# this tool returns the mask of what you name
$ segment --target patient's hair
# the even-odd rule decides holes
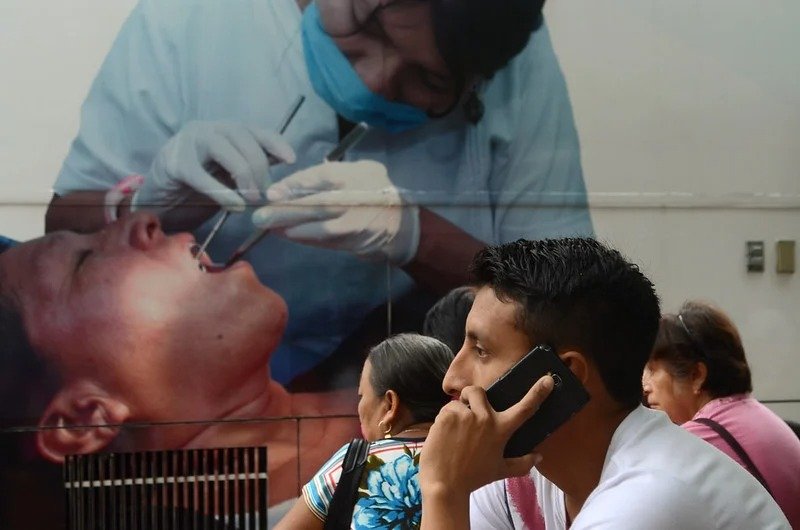
[[[368,358],[371,364],[370,383],[376,395],[383,396],[389,389],[396,392],[402,405],[408,409],[415,422],[433,421],[439,411],[451,398],[441,389],[444,376],[453,358],[453,354],[448,346],[434,338],[411,333],[404,333],[387,338],[369,351]]]
[[[37,425],[47,405],[57,390],[58,379],[42,358],[36,354],[27,336],[16,298],[6,287],[5,279],[0,276],[0,491],[7,493],[0,501],[0,520],[8,522],[19,520],[20,497],[14,494],[22,488],[26,499],[46,499],[60,489],[60,468],[40,458],[36,449],[35,434],[29,428]],[[52,515],[32,514],[26,512],[26,519],[31,528],[50,527],[36,521],[53,519]],[[50,514],[59,513],[59,506],[44,511]]]
[[[471,308],[475,298],[475,289],[471,286],[461,286],[452,290],[440,299],[427,311],[423,325],[423,334],[441,340],[455,353],[459,351],[464,343],[466,318]]]
[[[4,278],[0,277],[0,346],[0,412],[0,428],[36,425],[47,405],[56,393],[59,379],[54,370],[34,349],[30,343],[16,297],[5,285]]]

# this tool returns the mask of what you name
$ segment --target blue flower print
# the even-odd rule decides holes
[[[370,469],[362,486],[359,497],[354,509],[353,528],[359,530],[389,529],[394,530],[417,530],[421,522],[421,496],[418,480],[418,460],[408,451],[398,458]]]

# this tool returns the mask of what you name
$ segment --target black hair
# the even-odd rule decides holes
[[[652,283],[635,264],[629,262],[618,252],[591,238],[563,238],[532,241],[524,240],[485,248],[476,255],[471,266],[471,272],[478,286],[490,286],[500,300],[517,302],[520,306],[519,323],[531,339],[531,345],[545,343],[560,351],[571,349],[581,352],[594,362],[609,393],[617,402],[632,409],[641,402],[641,375],[650,354],[658,327],[660,315],[659,302]]]
[[[672,377],[683,380],[689,378],[698,363],[705,363],[707,370],[707,376],[701,388],[705,390],[715,398],[751,392],[752,388],[751,374],[739,333],[733,322],[725,313],[709,304],[698,301],[685,301],[678,314],[668,314],[663,316],[652,352],[651,359],[663,362]]]
[[[51,527],[63,518],[62,506],[58,504],[40,513],[20,508],[33,507],[38,503],[49,501],[63,489],[61,478],[61,468],[39,457],[36,448],[35,433],[29,429],[38,424],[41,415],[57,390],[58,380],[52,368],[36,353],[29,340],[22,318],[18,299],[7,286],[4,278],[0,274],[0,491],[5,492],[0,502],[0,520],[15,528],[38,528]]]
[[[17,297],[4,286],[4,278],[0,277],[0,353],[0,428],[37,425],[41,415],[54,395],[58,385],[58,378],[54,367],[50,366],[35,350],[31,344],[23,321]]]
[[[541,13],[545,0],[430,0],[437,48],[455,79],[467,79],[473,76],[490,78],[524,48],[533,32],[541,26],[543,19]]]
[[[427,311],[423,324],[423,334],[438,339],[446,344],[454,353],[459,351],[464,343],[466,318],[471,308],[475,298],[475,289],[471,286],[462,286],[453,289],[440,299]]]
[[[433,421],[439,411],[451,398],[441,389],[444,376],[453,358],[453,353],[445,344],[434,338],[411,333],[401,333],[385,339],[370,350],[367,358],[371,364],[370,382],[376,395],[380,396],[391,390],[396,392],[401,402],[410,412],[414,422],[422,422]]]

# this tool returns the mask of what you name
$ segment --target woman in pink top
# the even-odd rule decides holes
[[[720,449],[750,471],[770,491],[794,528],[800,528],[800,440],[782,419],[750,395],[752,390],[751,375],[739,334],[733,322],[721,311],[703,302],[687,301],[677,314],[663,315],[652,354],[643,374],[644,397],[649,407],[665,411],[671,420]]]

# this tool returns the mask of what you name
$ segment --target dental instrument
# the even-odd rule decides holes
[[[199,247],[195,256],[199,263],[199,258],[206,249],[222,226],[230,215],[231,211],[226,209],[213,227],[203,242]],[[299,95],[289,110],[281,123],[279,134],[283,134],[286,130],[296,114],[305,99],[305,95]],[[230,177],[227,171],[218,164],[214,163],[210,171],[215,177],[224,179]],[[268,154],[268,159],[272,165],[279,160]]]
[[[364,122],[360,122],[355,126],[325,158],[325,162],[341,161],[349,149],[350,149],[360,142],[369,130],[369,126]],[[246,252],[247,252],[268,234],[269,229],[263,229],[254,232],[238,247],[225,264],[225,268],[229,267],[243,257]],[[313,194],[313,191],[308,194]]]

